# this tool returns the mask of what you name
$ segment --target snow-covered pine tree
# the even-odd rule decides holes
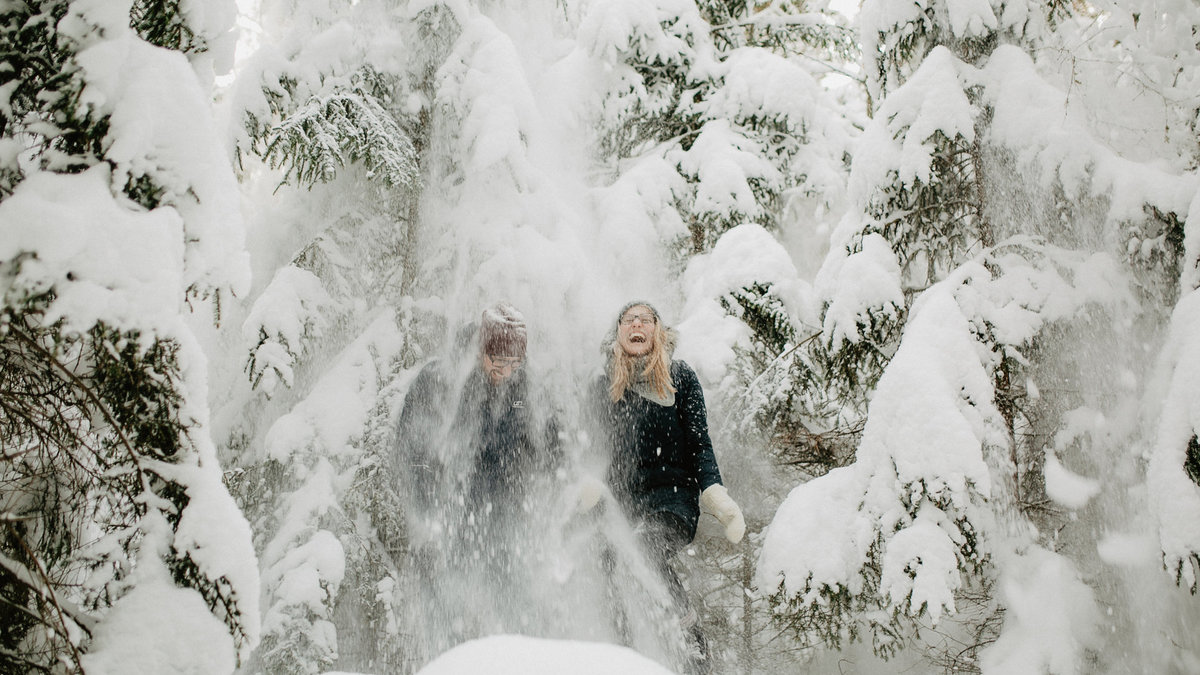
[[[676,242],[684,266],[689,256],[708,251],[724,232],[750,221],[766,227],[778,237],[803,238],[801,231],[840,209],[853,117],[821,84],[819,78],[837,70],[852,46],[845,23],[819,3],[801,12],[794,3],[666,2],[647,7],[642,3],[601,3],[588,7],[581,21],[580,40],[590,52],[609,64],[600,149],[623,172],[618,183],[641,182],[633,191],[643,198],[670,190],[670,213],[654,214],[665,239],[673,236],[670,223],[683,223],[689,234]],[[688,314],[701,313],[700,331],[718,329],[726,312],[750,324],[756,345],[737,360],[744,390],[739,432],[758,425],[772,426],[776,439],[795,438],[800,430],[794,412],[781,413],[777,405],[764,405],[763,393],[791,389],[795,398],[822,388],[785,385],[759,377],[767,365],[783,354],[787,367],[772,366],[770,376],[813,381],[812,369],[788,358],[803,321],[814,321],[797,306],[786,312],[768,285],[751,283],[747,288],[720,288],[711,296],[697,296]],[[793,449],[808,445],[814,435],[806,434],[804,440],[784,442]]]
[[[795,451],[802,412],[819,409],[825,418],[833,417],[818,399],[821,388],[796,380],[813,372],[791,367],[796,344],[818,324],[805,302],[806,289],[777,239],[803,240],[840,209],[853,127],[845,108],[821,81],[826,75],[841,70],[854,45],[843,18],[825,11],[824,3],[759,2],[590,2],[583,13],[579,30],[581,45],[607,65],[600,156],[618,174],[611,188],[625,205],[644,204],[646,218],[683,268],[683,336],[693,336],[699,353],[720,353],[719,359],[691,360],[711,387],[715,415],[727,404],[738,414],[722,416],[720,447],[728,447],[726,470],[735,488],[741,479],[763,503],[745,502],[753,529],[768,517],[773,491],[757,483],[782,484],[775,468],[750,447],[761,447],[759,427],[771,427],[765,435]],[[702,565],[692,565],[692,585],[708,600],[704,618],[716,652],[737,656],[745,669],[789,658],[787,645],[768,657],[761,607],[747,596],[749,550],[729,550],[718,545],[705,547]],[[750,256],[765,250],[780,252],[769,261]],[[814,400],[794,408],[789,404],[804,395]],[[772,367],[780,357],[789,367]]]
[[[826,199],[841,176],[849,131],[840,116],[827,115],[833,105],[808,68],[789,58],[809,43],[839,57],[851,49],[846,28],[831,12],[799,13],[790,1],[758,4],[664,0],[649,5],[631,2],[587,3],[581,22],[580,39],[587,49],[610,66],[604,95],[600,152],[611,161],[651,158],[666,160],[685,180],[674,188],[675,208],[687,225],[689,236],[678,243],[684,256],[709,250],[723,232],[748,220],[772,228],[798,200],[815,197]]]
[[[438,53],[432,42],[414,46],[434,9],[408,22],[404,2],[263,3],[260,21],[268,36],[240,75],[233,94],[234,107],[246,126],[237,144],[248,189],[273,191],[272,208],[281,215],[261,214],[260,219],[279,223],[279,249],[262,251],[267,278],[243,316],[240,338],[246,352],[245,375],[227,414],[228,451],[240,468],[233,485],[255,526],[265,589],[263,642],[250,669],[255,672],[319,672],[337,664],[342,669],[404,669],[406,644],[398,637],[391,592],[398,572],[388,549],[403,546],[402,512],[397,509],[396,488],[385,472],[395,391],[386,389],[403,365],[411,365],[422,349],[417,334],[404,328],[413,316],[418,162],[423,136],[421,99],[430,95],[422,54]]]
[[[759,206],[752,212],[724,207],[723,227],[715,224],[707,238],[710,244],[724,231],[743,222],[755,222],[783,237],[797,234],[781,232],[787,224],[790,229],[815,228],[815,222],[840,208],[851,138],[856,132],[854,107],[840,100],[827,81],[832,77],[840,83],[851,77],[847,68],[859,57],[853,30],[843,15],[829,9],[827,1],[794,2],[787,0],[748,3],[741,0],[702,0],[696,4],[709,29],[719,63],[694,69],[709,74],[713,84],[683,108],[697,111],[700,124],[722,120],[739,134],[752,141],[747,150],[755,150],[774,170],[762,170],[763,177],[746,174]],[[722,184],[721,154],[698,158],[690,150],[691,161],[679,162],[687,178],[697,184],[697,203],[722,202],[717,196],[723,189],[736,192],[735,184]],[[693,208],[698,218],[717,216],[704,209]],[[698,167],[705,167],[708,180],[699,175]],[[774,182],[765,180],[774,172],[778,177]],[[706,135],[701,127],[697,141]]]
[[[1121,345],[1123,325],[1145,305],[1162,307],[1129,257],[1129,232],[1159,231],[1186,214],[1192,180],[1106,145],[1085,94],[1072,98],[1071,71],[1049,57],[1036,63],[1029,54],[1056,56],[1077,45],[1066,38],[1092,17],[1076,22],[1070,3],[981,2],[898,5],[867,2],[860,16],[869,93],[878,106],[856,150],[850,191],[863,216],[843,221],[816,286],[823,300],[822,349],[872,395],[856,463],[796,488],[772,524],[759,573],[765,591],[775,587],[782,618],[792,629],[836,644],[872,628],[876,652],[892,654],[906,632],[954,614],[967,594],[983,598],[982,619],[951,630],[968,646],[938,655],[949,668],[976,667],[982,646],[997,640],[982,656],[985,670],[1076,668],[1094,641],[1095,599],[1079,576],[1094,547],[1060,545],[1030,525],[1061,525],[1072,510],[1082,509],[1094,493],[1065,490],[1060,455],[1077,462],[1088,453],[1120,453],[1115,424],[1087,427],[1129,398],[1138,351],[1124,349],[1122,366],[1098,372],[1086,356],[1065,348],[1077,335]],[[1063,631],[1058,645],[1038,644],[1029,624],[1040,616],[1055,616]],[[1047,583],[1066,591],[1060,604],[1030,605]],[[1168,235],[1147,248],[1166,259],[1179,256]],[[1004,632],[996,640],[995,608],[1007,608]],[[1005,592],[992,597],[991,583],[1002,578]]]
[[[1168,334],[1157,363],[1157,381],[1146,396],[1147,424],[1155,424],[1153,445],[1148,449],[1147,490],[1156,523],[1164,567],[1179,584],[1195,593],[1200,584],[1200,490],[1200,445],[1196,440],[1200,422],[1192,408],[1195,397],[1191,390],[1196,381],[1195,308],[1200,278],[1200,244],[1196,223],[1200,223],[1200,195],[1196,196],[1182,221],[1175,213],[1156,212],[1159,228],[1131,230],[1129,244],[1130,258],[1142,268],[1155,272],[1156,295],[1168,304],[1176,292],[1179,296],[1171,313]],[[1176,152],[1169,163],[1195,173],[1200,165],[1200,144],[1196,126],[1200,123],[1200,79],[1196,75],[1200,62],[1200,10],[1193,3],[1128,1],[1098,3],[1111,17],[1113,35],[1099,46],[1113,54],[1128,49],[1132,57],[1121,60],[1113,79],[1137,93],[1162,126],[1155,125],[1156,141]]]
[[[703,544],[696,547],[691,580],[693,592],[704,598],[706,629],[717,652],[729,655],[721,667],[738,667],[747,670],[761,669],[772,671],[797,666],[798,647],[794,641],[780,638],[770,623],[770,612],[763,595],[754,593],[753,565],[758,534],[799,474],[793,466],[779,466],[794,460],[767,451],[775,447],[777,427],[758,428],[755,418],[745,413],[747,400],[761,411],[786,405],[756,385],[778,375],[754,361],[758,354],[771,349],[787,350],[795,330],[791,317],[809,315],[803,305],[811,289],[801,280],[790,255],[769,230],[748,222],[724,233],[710,252],[693,257],[682,280],[688,301],[689,323],[683,327],[708,349],[723,355],[716,368],[709,359],[695,360],[698,366],[721,373],[721,385],[711,389],[710,421],[722,466],[723,477],[745,512],[749,534],[742,547],[730,547],[722,538],[700,533]],[[755,291],[780,318],[778,323],[755,325],[755,318],[766,314],[748,310],[733,316],[730,298],[738,298]],[[746,386],[755,369],[765,377]],[[775,394],[784,399],[789,393],[781,387]],[[740,395],[745,398],[732,401],[725,397]]]
[[[0,667],[7,672],[162,672],[184,667],[229,673],[258,641],[258,578],[247,525],[223,486],[209,429],[205,359],[184,316],[185,303],[211,302],[216,311],[248,286],[240,217],[228,207],[237,194],[231,164],[218,148],[206,80],[229,49],[230,6],[220,3],[185,10],[176,3],[133,2],[113,12],[98,5],[52,1],[10,4],[0,11],[1,81],[6,103],[1,113],[0,272],[4,279],[0,315],[0,459],[0,594],[3,598]]]
[[[697,103],[715,118],[727,118],[761,137],[765,157],[777,166],[783,187],[772,208],[753,221],[765,226],[797,252],[804,248],[795,242],[816,239],[841,217],[849,153],[858,122],[853,105],[840,100],[828,80],[842,84],[859,53],[853,32],[841,15],[829,11],[825,3],[765,2],[703,2],[700,8],[713,27],[714,40],[729,69],[709,101]],[[819,332],[817,318],[810,305],[808,288],[796,298],[794,289],[774,288],[765,278],[717,291],[722,308],[750,328],[750,343],[736,346],[735,377],[727,384],[731,420],[739,437],[764,431],[777,460],[803,471],[819,473],[848,461],[861,421],[845,414],[844,402],[813,356],[809,343]]]

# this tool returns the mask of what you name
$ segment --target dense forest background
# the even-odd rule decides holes
[[[709,521],[681,563],[722,673],[818,672],[1181,673],[1200,671],[1200,557],[1200,189],[1200,7],[1191,0],[267,0],[252,2],[174,0],[17,0],[0,4],[0,639],[1,672],[412,673],[434,655],[420,638],[403,505],[391,467],[395,419],[416,369],[445,349],[457,328],[495,300],[510,300],[530,319],[530,367],[561,404],[570,459],[586,466],[589,443],[574,423],[583,386],[600,367],[599,343],[625,300],[650,299],[681,332],[678,352],[702,377],[720,466],[750,525],[743,545],[728,545]]]

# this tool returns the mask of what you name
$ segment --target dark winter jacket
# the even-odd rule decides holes
[[[526,373],[522,369],[501,385],[492,385],[479,367],[473,365],[460,386],[449,365],[436,359],[421,370],[411,386],[398,422],[396,467],[421,516],[441,519],[455,511],[478,527],[515,517],[522,506],[530,479],[551,474],[560,454],[556,422],[550,411],[528,399]]]
[[[688,539],[694,536],[699,515],[698,494],[705,488],[722,481],[708,432],[704,396],[696,374],[684,361],[673,360],[670,369],[672,381],[677,390],[673,406],[665,406],[645,398],[631,390],[614,404],[609,397],[609,380],[607,376],[596,379],[592,394],[602,433],[611,453],[608,480],[614,495],[632,519],[639,520],[654,512],[667,511],[679,516],[689,526]]]

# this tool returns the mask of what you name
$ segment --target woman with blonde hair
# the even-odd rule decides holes
[[[635,300],[621,309],[607,342],[607,372],[597,380],[592,395],[600,427],[611,455],[607,477],[609,488],[642,539],[646,549],[663,576],[684,618],[684,629],[691,629],[698,641],[703,642],[695,628],[696,617],[680,581],[670,564],[675,554],[694,539],[701,508],[719,518],[729,542],[740,542],[745,530],[743,514],[724,488],[708,431],[704,395],[696,374],[685,361],[672,359],[677,333],[663,323],[657,310],[648,302]]]

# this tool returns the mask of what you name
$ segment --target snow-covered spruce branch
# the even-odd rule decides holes
[[[68,619],[89,635],[94,634],[95,622],[76,606],[59,595],[34,551],[30,548],[25,540],[11,523],[6,525],[9,532],[9,539],[17,541],[25,554],[33,563],[33,570],[13,559],[0,550],[0,566],[20,583],[53,606],[59,626],[51,626],[44,616],[34,614],[22,606],[21,609],[39,623],[58,633],[63,643],[68,646],[75,666],[80,668],[80,654],[77,646],[71,638],[71,630],[68,624]]]
[[[129,457],[139,482],[147,493],[153,493],[143,470],[141,459],[127,435],[109,408],[89,385],[81,380],[76,374],[59,361],[57,357],[43,346],[33,337],[14,325],[9,330],[19,338],[30,348],[39,353],[58,375],[92,403],[108,424],[119,441],[119,445]]]
[[[1153,510],[1158,522],[1158,541],[1163,568],[1173,577],[1176,584],[1188,588],[1194,595],[1200,587],[1200,499],[1200,488],[1186,470],[1188,447],[1198,442],[1195,410],[1200,369],[1200,352],[1197,348],[1198,334],[1196,328],[1200,323],[1200,291],[1193,290],[1180,300],[1171,316],[1168,336],[1158,367],[1162,378],[1167,380],[1166,394],[1158,404],[1161,408],[1156,437],[1150,452],[1147,476]]]
[[[242,327],[243,342],[247,353],[245,369],[253,388],[262,390],[267,397],[272,396],[280,383],[289,388],[293,385],[294,365],[309,351],[311,342],[321,336],[329,321],[324,312],[335,304],[318,276],[292,263],[280,269],[255,301]]]
[[[816,28],[827,28],[831,30],[839,30],[850,36],[853,36],[853,29],[848,27],[832,25],[824,21],[823,15],[811,13],[799,14],[770,14],[761,12],[744,19],[711,26],[711,30],[716,31],[745,28],[762,27],[774,28],[783,27]]]
[[[329,181],[348,163],[361,162],[368,172],[390,187],[403,187],[411,184],[417,173],[415,152],[411,139],[391,115],[370,95],[358,87],[348,91],[337,91],[312,98],[270,131],[262,155],[275,168],[285,168],[285,180],[293,179],[306,186]]]
[[[209,46],[204,35],[197,34],[188,24],[187,19],[180,11],[180,0],[134,0],[130,7],[130,26],[146,41],[158,46],[185,53],[200,53],[208,50]]]
[[[152,398],[165,395],[168,407],[177,395],[173,388],[173,348],[170,341],[157,340],[153,358],[166,358],[168,362],[136,364],[151,371],[136,371],[145,380],[129,381],[129,373],[101,373],[123,361],[125,356],[106,336],[114,334],[101,323],[88,332],[92,356],[102,356],[85,378],[75,371],[22,326],[11,322],[7,325],[8,335],[38,357],[42,373],[63,383],[70,395],[44,403],[61,415],[60,407],[80,407],[102,420],[121,458],[109,466],[99,457],[100,451],[89,447],[81,438],[96,431],[68,427],[57,432],[48,429],[46,438],[67,448],[64,458],[82,472],[83,484],[67,488],[78,495],[89,494],[98,489],[107,493],[110,510],[133,523],[134,529],[147,532],[139,521],[152,509],[176,526],[188,501],[185,487],[171,477],[175,464],[153,457],[156,450],[165,458],[174,457],[184,429],[175,419],[162,420]],[[177,583],[197,590],[213,614],[227,626],[239,652],[247,641],[236,593],[229,579],[209,577],[187,551],[180,551],[173,541],[163,557]],[[107,378],[118,380],[111,383],[138,399],[134,407],[150,406],[151,412],[132,412],[140,419],[123,421],[107,399],[113,394],[97,390],[98,383]],[[18,537],[29,558],[37,564],[45,586],[53,590],[54,583],[42,568],[37,553]],[[94,454],[100,466],[91,466],[75,456],[81,447]],[[123,548],[135,546],[133,531],[118,546]],[[77,620],[78,609],[68,614],[91,633],[91,625]],[[72,650],[78,648],[65,631],[63,637]],[[61,597],[54,596],[56,610],[63,613]],[[87,349],[75,354],[83,362]],[[166,365],[167,374],[152,370]],[[72,516],[96,517],[92,512]],[[138,390],[148,384],[154,391]],[[82,548],[81,542],[73,542],[73,548]],[[144,445],[151,455],[138,450]],[[137,432],[138,440],[131,438],[131,432]],[[134,482],[126,482],[126,476],[133,476]]]
[[[994,396],[986,369],[978,359],[968,322],[945,284],[927,291],[915,309],[900,347],[881,376],[869,409],[856,462],[795,488],[778,512],[766,538],[759,569],[759,587],[778,589],[774,600],[781,609],[825,612],[854,606],[875,607],[897,617],[928,617],[933,623],[954,610],[954,592],[963,585],[963,579],[978,574],[988,560],[987,548],[978,538],[988,530],[986,504],[992,484],[982,453],[1004,423],[991,401]],[[829,615],[824,620],[836,625],[857,619]]]
[[[974,197],[969,198],[953,199],[946,201],[940,201],[932,202],[916,208],[897,210],[880,206],[876,207],[879,211],[891,214],[888,218],[882,220],[869,223],[868,227],[864,228],[864,234],[874,231],[882,231],[910,220],[916,217],[941,213],[959,207],[968,207],[977,210],[979,206],[978,202]]]
[[[789,357],[797,351],[823,334],[820,330],[807,336],[772,359],[772,361],[764,366],[759,374],[751,382],[746,385],[745,389],[748,393],[755,391],[763,379],[767,377],[774,369],[784,365],[790,365]]]
[[[710,31],[715,35],[722,35],[731,46],[740,41],[735,37],[738,32],[756,28],[774,29],[786,35],[787,39],[758,38],[755,42],[762,42],[760,46],[777,48],[788,55],[800,57],[817,64],[827,70],[844,76],[855,82],[865,83],[864,76],[797,48],[795,40],[829,51],[847,61],[858,51],[856,30],[852,27],[833,24],[813,19],[813,14],[792,15],[788,14],[771,16],[760,13],[745,19],[712,26]]]

